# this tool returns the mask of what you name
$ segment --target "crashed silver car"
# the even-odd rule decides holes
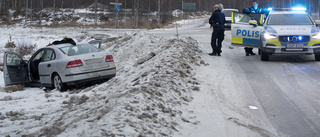
[[[17,54],[13,52],[5,52],[4,57],[4,79],[5,85],[26,84],[30,86],[41,86],[51,88],[56,88],[57,90],[64,91],[68,89],[68,86],[86,82],[91,81],[109,79],[116,76],[116,69],[113,57],[110,53],[106,52],[100,50],[101,41],[98,40],[87,43],[80,44],[70,43],[64,43],[64,42],[52,45],[49,45],[36,51],[27,63]]]

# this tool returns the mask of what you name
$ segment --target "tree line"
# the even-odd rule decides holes
[[[197,11],[211,11],[214,4],[221,3],[227,8],[235,8],[240,10],[250,6],[253,0],[118,0],[119,3],[126,3],[126,8],[133,8],[136,3],[141,3],[145,10],[149,8],[153,11],[158,11],[158,4],[160,3],[162,8],[167,7],[168,10],[178,9],[182,9],[182,3],[196,3],[197,7]],[[85,8],[93,3],[97,1],[102,4],[110,5],[110,2],[114,2],[117,0],[0,0],[0,4],[1,12],[5,12],[9,9],[21,8],[25,8],[28,1],[28,7],[38,8],[43,6],[45,8],[49,7],[53,7],[55,2],[56,7],[63,8]],[[319,0],[258,0],[259,6],[262,7],[290,8],[298,4],[304,6],[311,12],[319,12]]]
[[[121,3],[120,10],[131,9],[132,11],[131,13],[134,19],[134,23],[137,24],[141,21],[142,15],[148,13],[153,12],[157,12],[158,23],[161,23],[161,19],[168,18],[166,14],[170,14],[174,10],[178,9],[182,10],[182,3],[196,3],[196,11],[199,12],[205,11],[212,12],[212,6],[215,4],[220,3],[224,5],[224,8],[234,8],[240,11],[245,8],[251,7],[252,0],[0,0],[0,19],[2,19],[10,13],[10,10],[25,10],[27,8],[32,11],[40,11],[45,8],[61,9],[65,8],[76,9],[82,8],[86,8],[90,5],[96,2],[99,3],[110,6],[110,10],[114,7],[109,2],[117,2]],[[307,8],[307,12],[315,18],[319,19],[320,5],[319,0],[258,0],[259,6],[261,8],[266,8],[270,7],[277,8],[290,8],[299,5],[303,6]]]

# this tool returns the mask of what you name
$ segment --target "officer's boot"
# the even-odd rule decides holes
[[[216,56],[216,53],[214,52],[208,54],[211,56]]]
[[[250,51],[249,54],[252,55],[257,55],[252,51]]]
[[[249,52],[246,51],[246,56],[249,56]]]

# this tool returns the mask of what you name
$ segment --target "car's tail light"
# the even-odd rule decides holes
[[[113,61],[113,56],[111,55],[107,55],[105,61],[108,62],[113,62],[114,60]]]
[[[76,60],[68,62],[67,66],[66,67],[66,68],[70,68],[83,66],[83,64],[81,60],[79,59],[80,60]]]

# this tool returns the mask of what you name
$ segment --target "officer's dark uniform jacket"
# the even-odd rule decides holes
[[[224,31],[225,27],[224,29],[225,19],[225,15],[220,11],[222,10],[216,10],[216,12],[215,10],[209,20],[209,24],[211,24],[215,30],[218,29],[223,29]]]
[[[212,33],[211,42],[211,46],[213,50],[212,54],[216,54],[217,53],[219,57],[220,56],[222,44],[223,39],[224,41],[224,36],[225,26],[224,28],[225,20],[225,15],[220,11],[222,10],[215,10],[209,20],[209,24],[211,24],[211,25],[214,29]],[[216,41],[218,38],[218,43],[216,43]]]

